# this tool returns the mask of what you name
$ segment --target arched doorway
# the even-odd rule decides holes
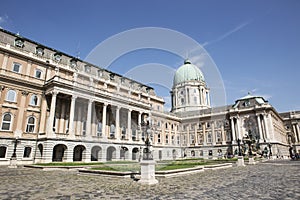
[[[139,155],[138,156],[139,150],[140,149],[136,147],[132,149],[132,160],[137,160]]]
[[[62,162],[65,156],[65,153],[67,149],[67,146],[63,144],[57,144],[59,145],[55,145],[53,149],[53,154],[52,161],[55,162]]]
[[[123,146],[122,146],[120,150],[120,159],[126,160],[124,159],[128,158],[128,148]]]
[[[91,151],[91,161],[99,161],[97,160],[101,159],[101,151],[102,153],[101,149],[102,151],[101,147],[97,146],[94,146]]]
[[[175,149],[173,149],[172,154],[173,159],[175,160],[177,155],[177,153]]]
[[[116,148],[111,146],[109,148],[108,146],[107,153],[107,158],[106,156],[107,161],[113,161],[111,160],[116,159]]]
[[[83,152],[85,151],[85,147],[82,145],[78,145],[74,147],[73,154],[73,161],[82,161],[83,157]]]
[[[43,154],[43,146],[44,145],[40,144],[38,146],[38,151],[37,158],[42,158]]]

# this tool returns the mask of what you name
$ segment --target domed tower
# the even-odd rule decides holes
[[[175,74],[173,82],[173,87],[171,92],[172,104],[172,112],[176,113],[180,112],[200,110],[201,109],[209,108],[210,106],[209,90],[206,84],[203,74],[199,68],[191,63],[189,60],[185,60],[183,65],[178,68]]]

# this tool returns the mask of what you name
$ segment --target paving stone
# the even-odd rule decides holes
[[[96,175],[82,175],[72,171],[44,171],[36,169],[22,168],[13,169],[5,167],[0,167],[0,193],[1,199],[61,199],[65,200],[86,199],[125,199],[129,200],[146,199],[160,200],[189,199],[264,199],[300,199],[300,194],[297,189],[300,183],[300,162],[278,160],[280,161],[270,161],[244,167],[235,167],[231,168],[207,171],[204,173],[200,173],[170,178],[163,178],[159,179],[159,184],[150,186],[142,185],[128,178],[123,178],[107,177]]]

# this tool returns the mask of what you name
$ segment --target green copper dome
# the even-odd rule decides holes
[[[204,76],[203,75],[200,69],[196,66],[192,64],[191,63],[189,60],[185,60],[184,65],[178,68],[175,74],[173,82],[173,86],[177,85],[181,83],[192,81],[200,81],[205,82]]]

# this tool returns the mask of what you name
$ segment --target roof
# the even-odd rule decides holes
[[[203,74],[199,68],[191,63],[189,60],[185,60],[183,65],[179,67],[175,74],[173,82],[173,86],[177,85],[181,83],[192,81],[200,81],[205,82],[205,80]]]

